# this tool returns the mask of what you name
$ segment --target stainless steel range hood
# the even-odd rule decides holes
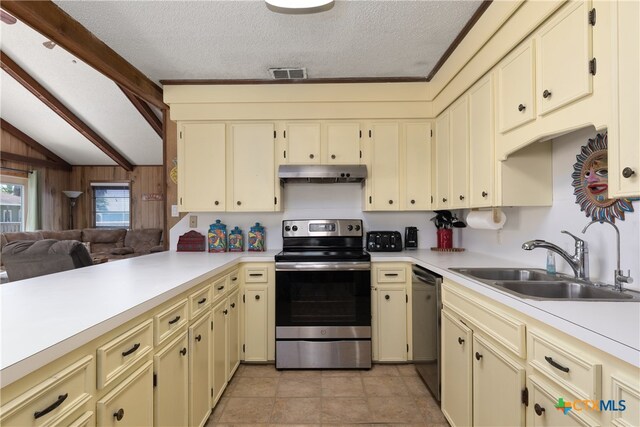
[[[367,177],[367,169],[365,165],[280,165],[278,175],[282,183],[355,183],[364,181]]]

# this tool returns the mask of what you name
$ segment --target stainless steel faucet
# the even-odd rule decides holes
[[[582,231],[583,235],[589,227],[596,222],[609,224],[615,229],[616,233],[617,259],[616,269],[614,272],[614,289],[621,292],[624,291],[623,284],[630,284],[634,282],[630,275],[630,269],[625,276],[624,272],[620,268],[620,233],[618,227],[612,222],[603,218],[602,220],[594,220],[587,224]]]
[[[561,230],[562,233],[567,234],[575,239],[575,251],[574,255],[571,255],[555,244],[542,240],[533,240],[523,243],[522,249],[527,250],[532,250],[536,248],[544,248],[556,253],[566,260],[573,270],[576,278],[588,280],[589,278],[588,246],[586,242],[566,230]]]

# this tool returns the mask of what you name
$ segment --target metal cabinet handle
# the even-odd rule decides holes
[[[235,276],[231,278],[232,283],[233,282],[237,281],[238,277],[237,279],[237,276]]]
[[[566,373],[567,373],[571,370],[567,367],[565,367],[561,365],[552,359],[552,357],[546,356],[545,355],[545,360],[552,366],[557,369]]]
[[[488,195],[489,194],[485,191],[482,191],[481,195],[483,196],[481,197],[487,197]]]
[[[548,90],[544,90],[543,94],[543,98],[547,99],[547,98],[551,97],[552,93]]]
[[[230,304],[231,308],[235,308],[235,303],[232,303]]]
[[[535,413],[539,416],[543,416],[541,415],[545,412],[545,408],[540,406],[537,402],[534,406]]]
[[[462,200],[460,201],[464,200],[465,197],[462,195],[460,195],[459,198],[459,200]]]
[[[177,315],[179,316],[177,316],[172,320],[171,320],[167,323],[172,324],[173,324],[179,321],[181,317],[181,316]]]
[[[197,342],[200,342],[202,338],[200,334],[196,336],[195,339]]]
[[[58,407],[67,399],[68,395],[68,393],[63,394],[65,395],[59,395],[57,400],[49,406],[47,407],[41,411],[36,411],[34,414],[34,419],[37,419],[47,414],[52,411]]]
[[[447,202],[447,198],[442,198],[443,203],[444,202]]]
[[[113,414],[117,421],[121,421],[123,419],[124,415],[124,409],[122,408],[121,407],[118,411]]]
[[[226,308],[224,311],[223,309],[223,314],[226,315],[228,314],[228,310]]]
[[[122,351],[122,356],[124,357],[129,355],[133,353],[139,349],[140,345],[140,343],[135,343],[132,348],[123,352]]]
[[[415,200],[413,198],[410,202],[411,204],[415,204]]]
[[[336,159],[336,155],[334,154],[332,154],[331,157],[331,159]]]
[[[523,112],[526,108],[527,107],[523,104],[519,104],[518,109],[518,111]]]
[[[629,178],[635,174],[635,172],[632,168],[628,167],[625,167],[622,172],[623,177],[625,178]]]
[[[237,201],[237,205],[239,206],[243,203],[241,201]]]
[[[476,360],[478,360],[478,361],[482,359],[480,358],[484,357],[478,352],[476,352],[475,355]]]
[[[389,294],[385,295],[385,299],[387,300],[390,300],[390,296],[388,295]]]
[[[310,159],[314,159],[315,155],[314,157],[314,154],[310,154],[309,157]]]
[[[458,343],[461,345],[466,341],[460,337],[458,337]]]
[[[398,273],[385,273],[385,277],[397,277],[398,275]]]
[[[207,298],[203,298],[197,302],[199,303],[197,304],[204,304],[207,300]]]
[[[215,200],[217,201],[214,201],[214,203],[217,207],[219,205],[219,201]]]
[[[249,276],[252,277],[262,277],[263,275],[263,273],[250,273]]]
[[[183,356],[185,356],[187,354],[187,350],[186,348],[182,348],[182,350],[180,350],[180,354]]]
[[[258,300],[260,300],[260,295],[255,295],[255,299]]]
[[[225,286],[223,285],[221,286],[220,286],[216,289],[219,291],[223,290]]]
[[[393,204],[393,200],[389,200],[389,204]]]

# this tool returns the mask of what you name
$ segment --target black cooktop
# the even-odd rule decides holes
[[[284,250],[275,256],[275,262],[332,262],[339,261],[343,262],[358,261],[362,261],[366,262],[370,261],[370,254],[363,250]]]

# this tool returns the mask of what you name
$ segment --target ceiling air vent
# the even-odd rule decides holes
[[[269,71],[273,79],[279,80],[302,79],[306,79],[307,77],[306,68],[270,68]]]

